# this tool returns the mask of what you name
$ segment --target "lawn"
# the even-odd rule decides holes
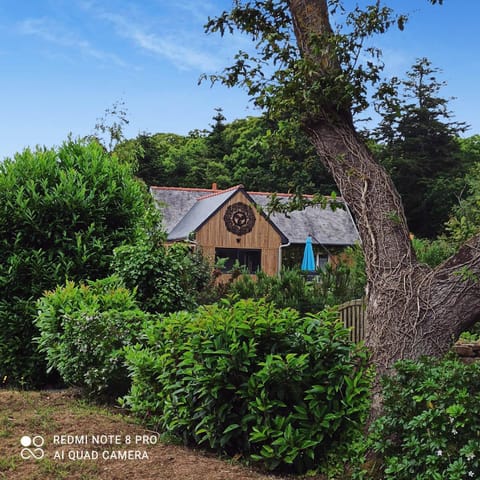
[[[107,409],[93,406],[81,400],[74,390],[33,392],[0,390],[0,479],[19,480],[56,480],[60,479],[101,480],[253,480],[282,479],[260,473],[233,461],[222,460],[217,457],[159,440],[155,433],[144,429],[120,410],[113,408]]]

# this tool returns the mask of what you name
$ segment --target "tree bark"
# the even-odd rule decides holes
[[[332,174],[343,198],[356,220],[365,257],[367,280],[367,310],[368,326],[366,339],[377,373],[377,379],[390,372],[393,364],[400,359],[417,359],[422,355],[440,356],[446,353],[461,332],[480,319],[480,288],[478,277],[480,270],[480,236],[473,238],[457,254],[435,269],[420,264],[415,257],[400,197],[391,179],[382,166],[378,164],[356,132],[349,116],[337,111],[318,116],[312,124],[306,125],[306,130],[322,161]],[[289,0],[289,5],[298,44],[302,54],[320,66],[320,75],[326,68],[339,69],[337,62],[322,57],[330,55],[328,51],[312,53],[308,45],[311,36],[331,33],[326,0]],[[373,419],[381,412],[381,397],[377,380],[374,391]]]

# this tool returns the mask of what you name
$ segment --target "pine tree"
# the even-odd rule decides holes
[[[457,136],[466,130],[466,125],[452,120],[452,114],[448,109],[448,100],[438,95],[445,83],[438,81],[436,75],[441,71],[433,66],[427,58],[421,58],[416,61],[404,80],[393,78],[383,90],[376,108],[383,118],[374,132],[374,138],[382,144],[378,156],[389,172],[401,196],[410,230],[417,235],[423,237],[434,237],[441,231],[462,187],[466,166],[462,161]]]

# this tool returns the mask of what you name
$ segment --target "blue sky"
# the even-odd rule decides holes
[[[43,145],[49,147],[60,144],[71,132],[75,137],[92,133],[96,120],[116,101],[123,100],[127,106],[130,123],[125,132],[127,137],[133,137],[142,132],[171,132],[185,134],[194,129],[208,128],[216,107],[222,107],[228,121],[257,114],[242,91],[207,84],[196,85],[201,73],[215,73],[228,64],[236,50],[249,47],[247,41],[239,35],[222,39],[218,36],[204,34],[203,25],[209,15],[214,16],[232,4],[227,0],[0,0],[0,83],[2,118],[0,133],[0,160],[28,146]],[[393,32],[379,39],[377,45],[383,48],[388,74],[403,75],[416,59],[425,56],[444,72],[440,77],[448,83],[442,95],[457,97],[451,104],[457,120],[469,123],[472,127],[468,134],[480,133],[480,88],[480,42],[478,38],[479,0],[445,0],[445,6],[432,8],[426,0],[392,0],[391,4],[411,11],[411,19],[404,32]]]

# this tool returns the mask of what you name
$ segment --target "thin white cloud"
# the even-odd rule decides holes
[[[193,18],[201,24],[205,24],[210,13],[215,10],[215,5],[212,3],[205,0],[200,2],[197,0],[176,0],[175,7],[182,10],[182,11],[187,12],[189,16]]]
[[[136,46],[145,51],[158,57],[163,58],[171,62],[179,69],[213,70],[219,68],[219,64],[217,57],[207,52],[188,45],[188,39],[184,31],[179,29],[174,32],[176,33],[160,35],[152,32],[144,25],[138,23],[134,23],[126,17],[118,14],[104,12],[99,14],[101,18],[113,24],[118,34],[132,41]]]
[[[76,5],[85,12],[89,14],[93,20],[106,22],[113,26],[115,33],[127,40],[139,50],[158,59],[167,61],[180,70],[191,70],[201,72],[210,72],[222,70],[226,65],[230,64],[234,54],[239,50],[250,50],[252,45],[243,35],[237,35],[223,39],[215,35],[205,35],[203,28],[209,17],[220,13],[218,5],[210,0],[178,0],[174,2],[170,0],[156,0],[156,5],[144,5],[139,2],[124,2],[121,7],[114,11],[105,9],[105,2],[94,0],[76,0]]]
[[[218,65],[217,60],[209,54],[198,51],[194,49],[179,45],[177,40],[164,38],[135,29],[131,31],[132,38],[136,43],[140,47],[155,54],[165,57],[180,68],[193,68],[203,70],[209,70],[216,69]]]
[[[103,62],[112,63],[124,68],[130,66],[117,55],[97,49],[89,42],[75,35],[50,19],[46,18],[31,18],[23,21],[18,24],[18,31],[23,35],[35,36],[43,40],[58,46],[75,50],[81,54],[91,57]]]

